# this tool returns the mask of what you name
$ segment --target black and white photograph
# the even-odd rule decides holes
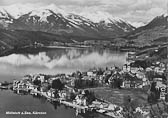
[[[0,118],[168,118],[168,0],[0,0]]]

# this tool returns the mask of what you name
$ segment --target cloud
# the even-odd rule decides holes
[[[160,15],[166,12],[166,5],[168,1],[166,3],[166,0],[0,0],[0,4],[3,5],[8,5],[13,4],[20,3],[24,4],[29,3],[46,5],[54,3],[55,5],[60,6],[68,11],[78,12],[89,11],[100,11],[107,12],[115,16],[120,17],[131,22],[141,22],[146,23],[156,16]]]

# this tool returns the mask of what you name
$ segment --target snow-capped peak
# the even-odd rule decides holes
[[[81,22],[81,20],[84,21],[91,23],[92,21],[91,20],[86,18],[82,16],[71,13],[66,16],[68,19],[71,19],[75,21]]]
[[[0,18],[8,18],[9,20],[9,16],[7,12],[2,8],[0,10]]]
[[[38,16],[43,17],[44,16],[48,16],[52,14],[50,10],[46,9],[43,9],[39,10],[35,10],[31,11],[29,15],[32,16]]]
[[[115,17],[110,14],[106,12],[96,11],[97,12],[93,12],[89,13],[85,12],[80,13],[80,15],[88,18],[93,21],[93,22],[98,23],[101,21],[105,21],[105,23],[108,23],[115,22],[113,23],[117,22],[121,22],[122,20],[122,19]]]
[[[45,9],[37,9],[39,10],[34,10],[29,13],[30,18],[32,16],[37,16],[41,19],[38,19],[42,22],[48,22],[47,19],[47,17],[53,14],[51,10]]]
[[[141,22],[129,22],[129,24],[130,24],[136,28],[137,28],[147,25],[145,23]]]
[[[5,6],[0,6],[0,10],[3,9],[7,11],[12,17],[16,19],[25,14],[29,13],[31,11],[37,10],[39,11],[45,9],[47,9],[55,12],[56,13],[62,13],[60,14],[65,15],[69,14],[65,12],[65,11],[54,4],[51,4],[47,6],[41,6],[29,4],[24,4],[26,5],[22,4],[11,4],[13,5]]]
[[[60,13],[64,16],[68,15],[69,14],[62,9],[54,4],[50,4],[50,5],[38,8],[41,9],[48,9],[54,11],[56,13]]]
[[[5,9],[12,17],[16,19],[20,17],[20,16],[29,12],[34,9],[32,8],[34,7],[32,7],[29,5],[15,4],[7,6],[0,6],[0,8]]]
[[[92,31],[97,34],[100,31],[105,31],[110,32],[115,30],[118,32],[119,30],[125,32],[127,32],[133,30],[133,27],[128,23],[120,18],[112,16],[110,13],[96,10],[91,10],[91,11],[86,9],[81,11],[76,12],[72,10],[69,10],[65,8],[60,6],[56,6],[55,4],[51,4],[47,6],[43,6],[43,5],[36,7],[36,5],[30,4],[31,5],[23,4],[16,4],[8,6],[3,6],[4,11],[2,12],[6,11],[7,15],[12,18],[14,22],[9,26],[11,27],[15,27],[15,24],[23,24],[23,26],[17,26],[19,27],[23,27],[23,29],[25,28],[24,24],[29,25],[30,25],[30,30],[32,29],[36,29],[36,27],[38,31],[41,27],[45,28],[42,30],[50,32],[51,30],[52,34],[56,30],[60,30],[57,32],[73,32],[74,28],[74,27],[80,29],[82,32]],[[93,35],[89,32],[89,34]],[[51,27],[48,29],[46,28]],[[70,28],[73,27],[72,29]],[[63,29],[58,29],[61,28]]]

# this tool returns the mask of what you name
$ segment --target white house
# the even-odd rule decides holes
[[[44,75],[39,75],[38,80],[40,80],[42,83],[45,82],[45,78]]]
[[[87,104],[86,96],[85,98],[84,95],[80,94],[81,95],[77,95],[75,98],[76,102],[76,104],[86,106]]]
[[[136,75],[138,79],[142,79],[145,78],[145,74],[142,72],[138,72],[140,71],[136,72]]]
[[[62,90],[61,92],[60,90],[58,94],[61,99],[65,100],[67,96],[67,93],[66,92]]]
[[[55,96],[54,92],[55,94],[55,90],[51,89],[45,93],[50,97],[54,98]]]
[[[88,71],[87,74],[87,76],[93,76],[94,75],[92,71]]]

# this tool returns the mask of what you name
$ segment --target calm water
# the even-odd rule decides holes
[[[51,49],[49,50],[48,50],[37,52],[32,51],[28,53],[11,54],[11,55],[0,57],[0,81],[4,81],[7,80],[7,81],[20,78],[25,75],[28,74],[33,74],[42,73],[47,74],[66,73],[71,73],[76,71],[77,70],[85,71],[91,68],[96,67],[106,67],[106,66],[110,67],[114,65],[120,66],[124,64],[126,61],[126,56],[127,54],[106,49],[102,50],[98,49]]]
[[[0,82],[5,81],[11,81],[14,79],[18,79],[27,74],[34,73],[56,74],[59,73],[70,73],[79,70],[84,71],[94,67],[110,67],[114,65],[121,66],[126,62],[126,53],[117,52],[109,50],[87,49],[52,49],[48,50],[44,50],[39,52],[29,51],[26,53],[20,53],[8,55],[9,56],[0,57]],[[15,94],[11,91],[0,91],[0,118],[104,118],[106,117],[95,113],[88,116],[75,116],[75,109],[68,108],[62,105],[61,106],[53,105],[46,101],[42,99],[33,98],[33,96],[28,95],[24,96],[20,96]],[[8,111],[31,111],[29,112],[35,111],[46,112],[48,115],[8,115],[4,114]]]
[[[44,99],[34,98],[33,96],[29,95],[23,95],[21,96],[13,93],[12,91],[8,90],[2,90],[4,91],[0,91],[0,118],[109,118],[100,114],[95,113],[91,114],[89,114],[86,116],[84,116],[80,115],[76,116],[75,109],[70,108],[63,105],[54,105],[50,103]],[[5,113],[9,111],[10,112],[46,112],[46,115],[16,115],[10,115]]]

